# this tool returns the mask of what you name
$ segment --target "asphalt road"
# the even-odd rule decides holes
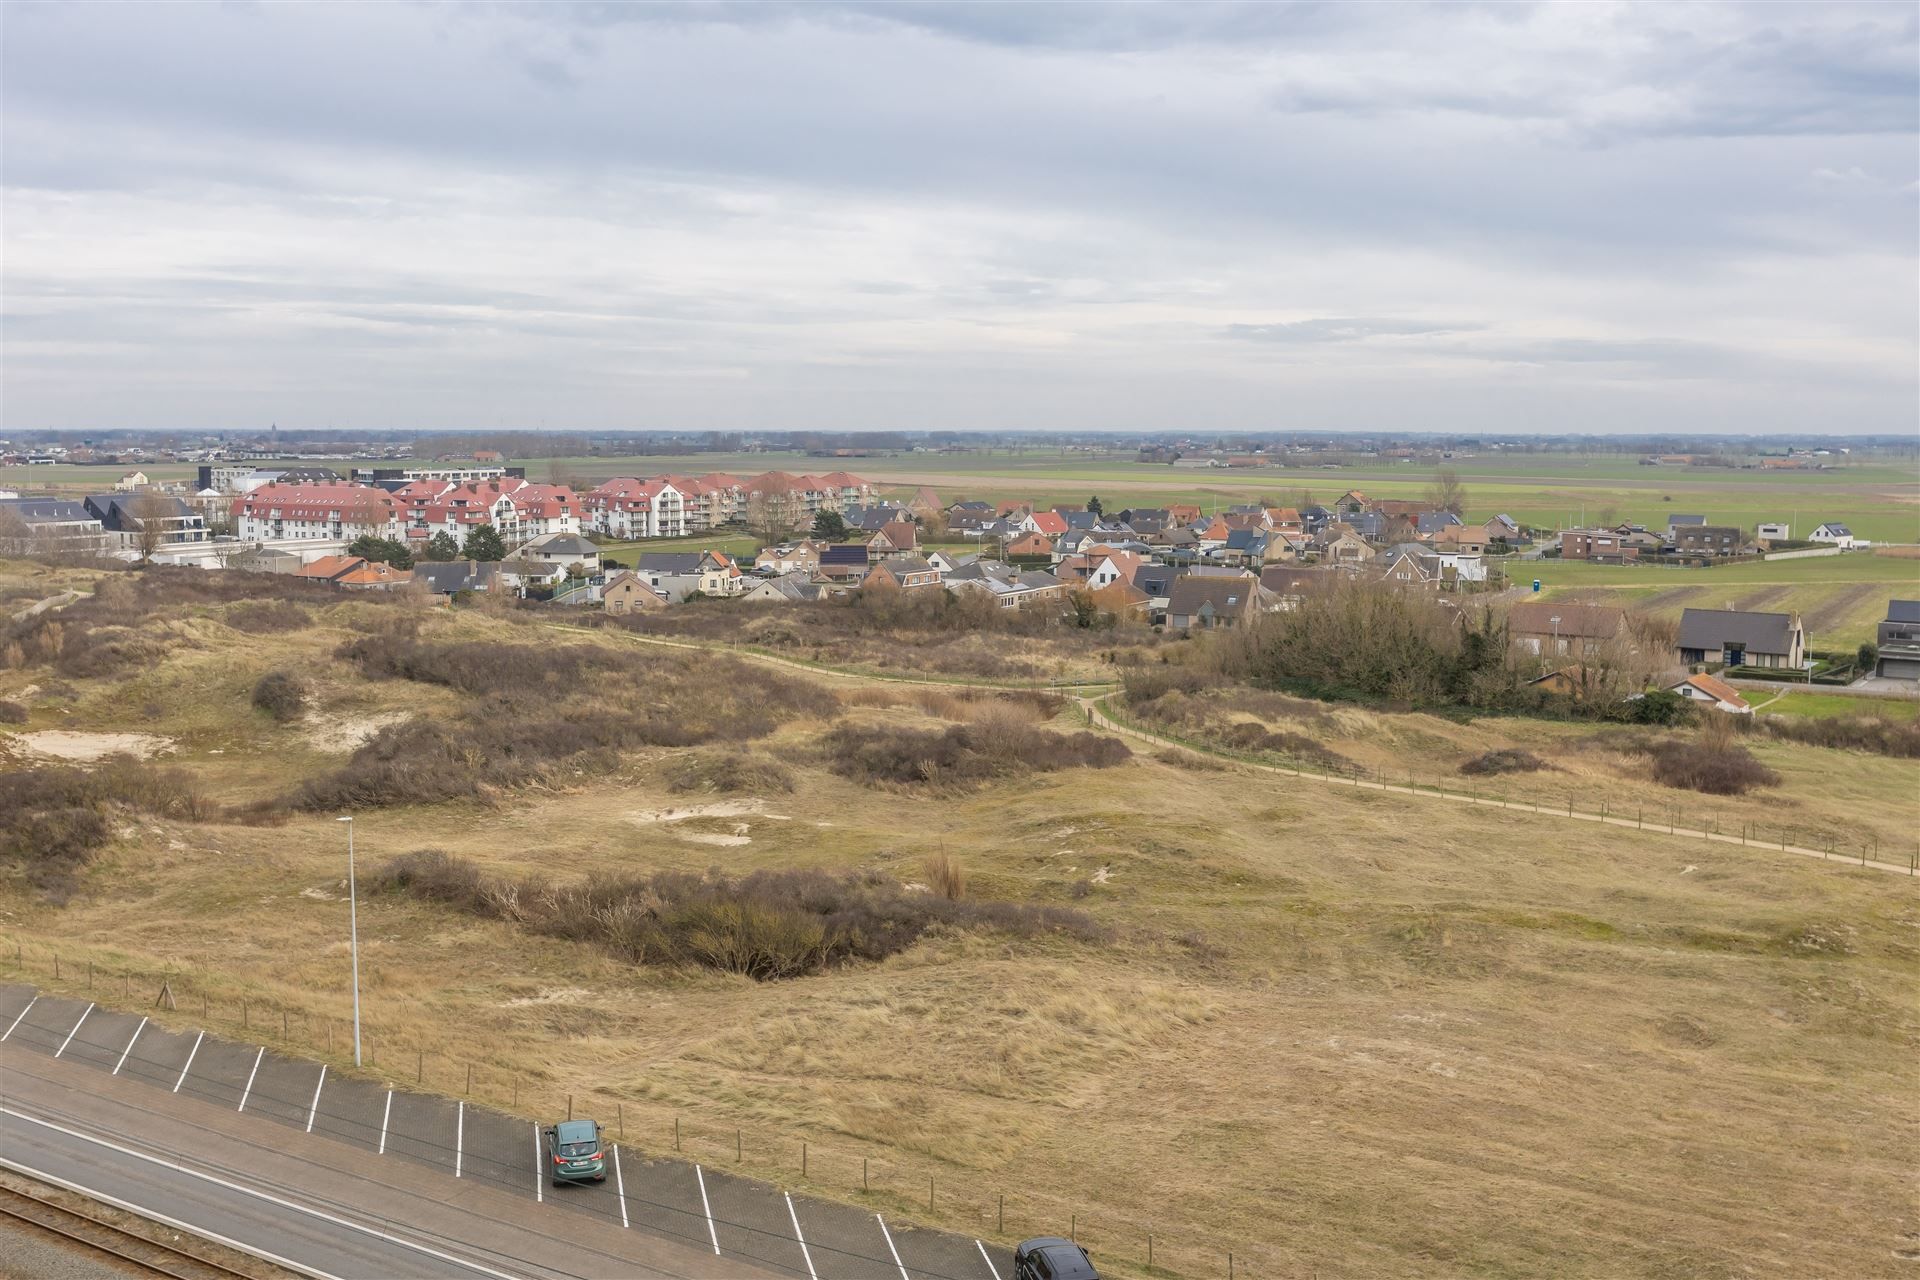
[[[678,1161],[654,1161],[611,1144],[608,1181],[556,1189],[547,1184],[536,1126],[523,1119],[328,1071],[320,1065],[190,1031],[164,1031],[145,1019],[19,986],[0,986],[0,1163],[313,1275],[335,1277],[693,1277],[810,1280],[1007,1280],[1007,1252],[974,1239],[916,1228],[855,1207],[787,1195],[771,1186]]]

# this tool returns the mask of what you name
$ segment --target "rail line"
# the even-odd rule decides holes
[[[258,1271],[245,1271],[138,1234],[98,1216],[53,1201],[20,1186],[12,1179],[0,1186],[0,1216],[25,1223],[154,1274],[184,1280],[257,1280],[284,1275],[279,1269],[262,1266]]]

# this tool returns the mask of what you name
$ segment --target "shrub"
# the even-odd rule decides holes
[[[1846,716],[1806,718],[1780,715],[1760,717],[1760,730],[1772,737],[1810,745],[1861,750],[1899,758],[1920,758],[1920,719],[1897,720],[1887,716]]]
[[[1752,756],[1745,747],[1730,741],[1721,742],[1670,737],[1650,745],[1649,751],[1655,780],[1666,786],[1717,795],[1741,795],[1756,787],[1777,785],[1781,780],[1779,775]]]
[[[312,615],[300,605],[287,601],[249,601],[230,607],[223,617],[229,627],[250,634],[271,634],[298,631],[311,625]]]
[[[1459,772],[1470,775],[1495,775],[1541,771],[1553,767],[1529,751],[1515,748],[1491,750],[1462,763]]]
[[[299,719],[303,712],[307,692],[305,684],[298,676],[283,670],[266,673],[255,685],[251,700],[254,707],[268,713],[276,721],[286,723]]]
[[[927,856],[923,864],[924,873],[930,889],[944,899],[956,901],[965,896],[966,884],[966,875],[960,863],[944,852]]]
[[[156,768],[125,757],[115,757],[90,771],[69,766],[0,772],[0,860],[24,867],[30,884],[57,902],[65,902],[77,884],[79,872],[113,836],[109,813],[115,805],[164,816],[191,819],[203,817],[210,808],[182,770]]]
[[[940,731],[896,727],[862,728],[841,723],[827,734],[822,744],[834,773],[869,784],[973,786],[995,777],[1079,767],[1110,767],[1131,758],[1131,751],[1119,740],[1087,732],[1060,734],[1026,725],[956,725]]]
[[[1082,912],[1061,908],[959,901],[925,893],[910,893],[895,880],[873,873],[830,873],[816,870],[760,871],[738,879],[667,872],[646,876],[598,876],[558,886],[537,876],[516,880],[487,876],[467,860],[427,851],[397,857],[369,878],[369,888],[444,903],[476,915],[508,921],[536,934],[595,944],[632,963],[709,968],[762,980],[796,977],[859,961],[877,961],[907,949],[933,928],[982,929],[1028,938],[1055,933],[1085,941],[1104,941],[1108,932]]]
[[[23,724],[29,721],[29,712],[27,708],[19,703],[7,700],[0,700],[0,724]]]
[[[792,772],[779,762],[737,752],[723,754],[693,753],[677,757],[667,763],[664,771],[669,791],[676,793],[700,792],[725,794],[740,793],[793,792],[795,784]]]

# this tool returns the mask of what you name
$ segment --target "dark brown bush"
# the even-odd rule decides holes
[[[19,703],[7,700],[0,700],[0,724],[23,724],[28,722],[29,718],[28,708]]]
[[[1350,762],[1343,756],[1313,738],[1297,733],[1271,731],[1261,724],[1250,722],[1238,722],[1219,729],[1217,736],[1227,746],[1246,752],[1265,752],[1336,770],[1350,767]]]
[[[668,762],[664,770],[669,791],[676,793],[791,793],[795,785],[793,773],[779,762],[737,752],[720,753],[691,753]]]
[[[311,625],[313,616],[303,607],[290,601],[276,600],[272,601],[250,601],[232,606],[225,613],[224,620],[229,627],[251,634],[274,634],[301,630]]]
[[[1741,795],[1756,787],[1779,785],[1780,775],[1752,756],[1745,747],[1731,742],[1718,743],[1670,737],[1654,743],[1648,748],[1655,779],[1666,786],[1717,795]]]
[[[1523,749],[1497,749],[1486,752],[1461,763],[1460,773],[1471,775],[1496,775],[1539,771],[1552,768],[1549,764],[1532,753]]]
[[[274,720],[284,723],[295,721],[303,715],[307,691],[305,682],[296,675],[285,670],[266,673],[255,685],[251,698],[253,707],[268,713]]]
[[[1895,719],[1887,715],[1865,716],[1806,717],[1780,715],[1760,717],[1760,730],[1773,738],[1810,745],[1866,751],[1898,758],[1920,758],[1920,718]]]
[[[192,820],[207,816],[210,807],[182,770],[157,768],[125,757],[115,757],[90,770],[62,767],[0,772],[0,861],[22,866],[31,885],[58,903],[66,901],[77,884],[79,872],[113,836],[109,814],[115,806],[163,816]]]
[[[1110,767],[1131,758],[1131,751],[1117,739],[1086,732],[1061,734],[1020,724],[958,725],[937,731],[897,727],[862,727],[842,723],[826,734],[822,745],[831,769],[843,776],[870,784],[970,787],[998,777],[1079,767]]]
[[[1088,942],[1105,940],[1109,933],[1092,918],[1070,909],[951,899],[912,891],[880,873],[831,873],[817,870],[759,871],[742,878],[669,872],[645,876],[600,876],[558,885],[539,877],[488,877],[471,863],[435,850],[396,857],[370,879],[371,888],[449,905],[476,915],[508,921],[535,934],[592,943],[631,963],[716,969],[762,980],[789,978],[898,954],[935,928],[980,929],[1026,938],[1057,934]]]

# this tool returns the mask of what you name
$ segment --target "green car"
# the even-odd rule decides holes
[[[591,1120],[570,1120],[544,1129],[551,1166],[551,1183],[558,1188],[563,1182],[604,1181],[606,1176],[600,1126]]]

